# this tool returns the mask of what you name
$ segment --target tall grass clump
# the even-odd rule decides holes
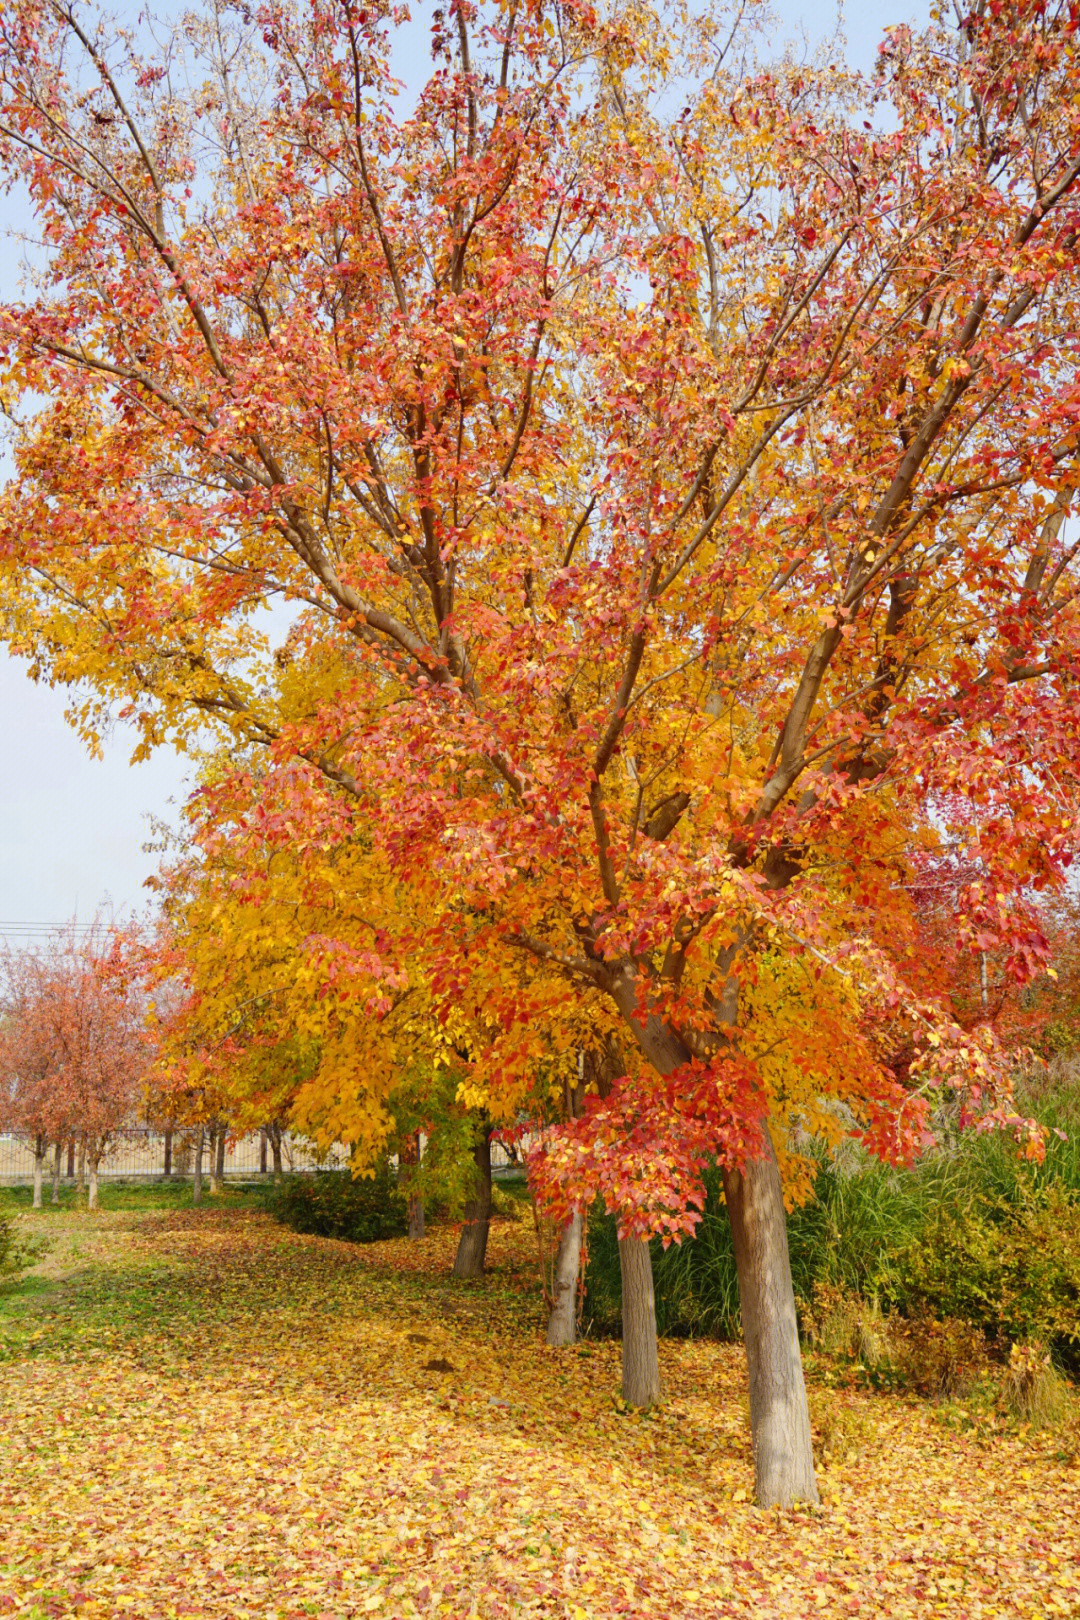
[[[1038,1119],[1050,1130],[1043,1165],[1026,1160],[1007,1131],[957,1133],[909,1170],[896,1170],[848,1148],[840,1158],[821,1152],[812,1197],[789,1216],[788,1235],[794,1288],[804,1331],[817,1340],[847,1335],[859,1360],[872,1358],[884,1317],[965,1324],[1004,1356],[1011,1345],[1040,1344],[1058,1365],[1080,1373],[1080,1063],[1058,1059],[1044,1075],[1027,1078],[1018,1090],[1017,1109]],[[653,1243],[658,1329],[663,1334],[739,1337],[738,1279],[718,1171],[706,1173],[706,1207],[695,1238],[665,1249]],[[598,1334],[619,1332],[619,1265],[614,1220],[599,1210],[590,1220],[585,1319]]]

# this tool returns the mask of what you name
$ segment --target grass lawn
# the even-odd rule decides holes
[[[654,1418],[617,1412],[618,1346],[608,1341],[554,1353],[541,1344],[532,1227],[502,1221],[493,1227],[489,1277],[462,1284],[447,1275],[455,1234],[437,1228],[416,1246],[401,1241],[360,1248],[280,1230],[260,1211],[256,1195],[232,1189],[197,1211],[179,1207],[171,1189],[105,1189],[99,1214],[68,1208],[20,1214],[20,1224],[51,1244],[22,1282],[0,1294],[0,1615],[134,1617],[450,1616],[457,1620],[518,1616],[593,1617],[825,1616],[1080,1617],[1080,1468],[1068,1436],[954,1431],[932,1407],[899,1398],[812,1386],[813,1415],[826,1442],[822,1510],[769,1515],[754,1509],[741,1354],[736,1348],[682,1340],[661,1345],[666,1402]]]

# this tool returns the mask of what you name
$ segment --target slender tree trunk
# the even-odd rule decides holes
[[[622,1396],[629,1406],[650,1408],[659,1400],[661,1392],[659,1370],[654,1287],[649,1243],[644,1238],[624,1238],[618,1242],[622,1290]]]
[[[193,1204],[197,1206],[201,1203],[202,1193],[202,1165],[204,1142],[204,1127],[200,1124],[197,1131],[193,1152],[193,1163],[194,1167],[193,1180]]]
[[[562,1347],[572,1345],[577,1337],[577,1299],[582,1247],[583,1217],[581,1211],[576,1211],[561,1230],[555,1263],[552,1289],[553,1301],[546,1332],[546,1341],[549,1346]]]
[[[748,1161],[743,1171],[724,1171],[723,1185],[734,1242],[743,1328],[748,1363],[756,1497],[760,1506],[790,1506],[797,1501],[815,1503],[819,1500],[812,1455],[812,1440],[799,1343],[781,1182],[774,1147],[766,1132],[767,1147],[764,1156]]]
[[[98,1206],[98,1195],[99,1189],[98,1176],[101,1148],[95,1144],[88,1149],[89,1186],[87,1206],[88,1210],[96,1210]]]
[[[260,1152],[259,1173],[265,1175],[267,1172],[268,1159],[267,1150],[267,1137],[265,1127],[260,1131]]]
[[[67,1157],[66,1178],[70,1180],[74,1179],[75,1171],[75,1142],[74,1138],[70,1138],[67,1145]]]
[[[54,1146],[54,1152],[52,1174],[51,1201],[53,1205],[59,1205],[59,1186],[61,1174],[63,1149],[62,1144],[58,1139]]]
[[[409,1169],[420,1166],[420,1132],[409,1133],[402,1143],[399,1158],[399,1180],[406,1183],[408,1213],[408,1237],[412,1240],[418,1240],[425,1235],[425,1212],[423,1200],[416,1191],[414,1185],[410,1188]]]
[[[171,1178],[173,1165],[173,1133],[171,1129],[166,1129],[164,1136],[164,1178]]]
[[[281,1181],[283,1172],[282,1159],[282,1129],[280,1125],[275,1123],[268,1130],[272,1153],[273,1171],[273,1180],[275,1184]]]
[[[80,1135],[78,1145],[77,1182],[77,1191],[80,1195],[84,1192],[86,1184],[86,1159],[87,1147],[85,1135]]]
[[[475,1195],[466,1202],[463,1225],[453,1269],[453,1275],[463,1278],[479,1277],[483,1274],[489,1230],[491,1203],[491,1127],[485,1123],[474,1150],[477,1189]]]
[[[47,1142],[42,1136],[36,1136],[34,1144],[33,1198],[31,1206],[35,1209],[42,1209],[42,1194],[44,1163],[47,1150]]]

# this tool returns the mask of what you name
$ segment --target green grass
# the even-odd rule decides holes
[[[102,1179],[99,1183],[99,1208],[104,1211],[176,1209],[190,1206],[192,1202],[192,1182],[185,1178],[153,1178],[121,1179]],[[32,1187],[28,1184],[0,1185],[0,1210],[40,1217],[54,1216],[85,1208],[86,1192],[81,1193],[70,1183],[60,1185],[58,1206],[51,1203],[51,1185],[47,1182],[43,1190],[43,1203],[40,1212],[32,1209]],[[223,1206],[262,1207],[271,1185],[268,1181],[239,1181],[227,1180],[222,1193],[214,1196],[213,1202]],[[209,1203],[208,1179],[203,1180],[203,1199]]]

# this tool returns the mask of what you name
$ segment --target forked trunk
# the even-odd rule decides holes
[[[764,1126],[764,1155],[748,1161],[744,1172],[724,1171],[725,1195],[733,1236],[748,1366],[757,1503],[763,1507],[818,1501],[807,1400],[799,1347],[781,1183],[773,1145]],[[636,981],[628,972],[614,987],[614,997],[643,1053],[660,1075],[672,1074],[687,1063],[691,1055],[681,1039],[656,1016],[641,1016]],[[734,1029],[737,1016],[737,983],[733,978],[723,987],[723,1023]]]
[[[193,1153],[193,1205],[199,1205],[202,1197],[202,1164],[204,1145],[204,1130],[201,1124],[197,1130]]]
[[[268,1134],[272,1151],[273,1179],[276,1184],[281,1181],[283,1168],[282,1161],[282,1130],[280,1125],[276,1124],[268,1128]]]
[[[618,1241],[622,1290],[622,1397],[629,1406],[648,1409],[659,1400],[661,1392],[658,1359],[655,1301],[650,1250],[648,1240],[630,1237]]]
[[[815,1503],[819,1500],[812,1455],[812,1441],[790,1268],[782,1188],[775,1152],[766,1132],[767,1147],[764,1156],[748,1161],[744,1170],[723,1172],[724,1191],[733,1237],[749,1375],[756,1497],[759,1507],[790,1506],[797,1501]]]
[[[59,1204],[59,1187],[62,1164],[62,1143],[58,1140],[54,1146],[54,1152],[52,1172],[51,1202],[54,1206]]]
[[[488,1239],[491,1205],[491,1126],[485,1125],[474,1149],[476,1188],[475,1195],[466,1202],[463,1225],[453,1269],[453,1275],[464,1278],[480,1277],[483,1273]]]
[[[35,1139],[34,1146],[33,1197],[32,1208],[41,1210],[42,1204],[42,1194],[44,1163],[47,1150],[47,1143],[44,1138],[39,1136]]]
[[[552,1305],[547,1325],[546,1341],[549,1346],[562,1347],[572,1345],[577,1339],[577,1304],[583,1230],[583,1214],[576,1210],[571,1218],[562,1228],[556,1255],[552,1285]]]

